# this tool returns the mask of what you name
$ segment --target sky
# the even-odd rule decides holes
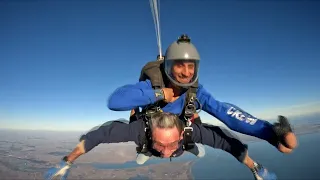
[[[107,99],[115,89],[126,84],[137,83],[142,66],[149,61],[155,60],[158,50],[153,19],[148,0],[130,1],[101,0],[55,1],[17,0],[17,1],[0,1],[0,127],[16,129],[85,130],[111,120],[129,117],[129,111],[121,112],[108,110]],[[199,81],[217,100],[235,104],[258,118],[273,119],[280,113],[290,116],[320,112],[320,25],[319,1],[250,1],[246,0],[226,1],[160,0],[160,17],[161,39],[163,51],[183,33],[188,34],[201,55]],[[202,120],[218,124],[215,119],[202,111]]]

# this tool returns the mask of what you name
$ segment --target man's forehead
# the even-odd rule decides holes
[[[157,135],[170,136],[174,135],[179,134],[179,131],[177,127],[169,128],[160,128],[157,127],[153,128],[152,132],[153,134],[159,136]]]
[[[165,142],[172,142],[178,140],[180,136],[180,134],[177,128],[175,127],[176,128],[164,129],[158,128],[154,128],[152,132],[152,138],[156,141],[164,143]]]

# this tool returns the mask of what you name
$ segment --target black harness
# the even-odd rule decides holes
[[[192,140],[193,127],[191,127],[193,118],[195,113],[199,113],[202,107],[198,100],[196,96],[198,85],[198,80],[193,86],[189,87],[186,91],[186,96],[184,108],[182,112],[178,117],[185,122],[184,133],[184,139],[183,150],[188,150],[194,148],[195,144]],[[166,103],[163,100],[152,105],[150,105],[143,109],[142,112],[139,112],[139,108],[135,109],[135,114],[132,118],[138,119],[142,119],[145,124],[145,133],[146,135],[144,139],[142,139],[143,144],[137,148],[137,153],[145,153],[153,149],[151,146],[152,142],[151,131],[149,125],[151,124],[149,123],[151,118],[154,113],[162,112],[161,108],[165,106]],[[151,81],[153,89],[160,89],[165,87],[164,78],[165,76],[163,70],[163,60],[159,59],[156,61],[152,61],[147,63],[142,69],[139,81],[145,81],[147,78]],[[197,109],[196,103],[198,103],[198,107]]]

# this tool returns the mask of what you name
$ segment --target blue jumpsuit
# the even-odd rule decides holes
[[[267,121],[261,120],[249,114],[233,104],[221,102],[213,98],[205,89],[200,83],[197,92],[197,98],[202,105],[202,109],[206,112],[215,117],[226,125],[231,129],[238,132],[265,140],[270,143],[274,144],[273,139],[274,141],[275,134],[272,127],[273,125]],[[108,108],[115,111],[128,111],[134,109],[138,107],[144,107],[148,105],[153,104],[159,100],[156,96],[150,80],[146,80],[133,84],[125,85],[121,87],[116,89],[110,96],[108,100]],[[166,104],[162,109],[165,112],[170,112],[179,115],[181,114],[184,107],[186,93],[183,93],[178,99],[171,103]]]

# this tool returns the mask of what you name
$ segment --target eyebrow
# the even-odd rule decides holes
[[[181,140],[177,140],[175,141],[170,143],[167,145],[171,145],[176,143],[180,141]],[[160,142],[155,140],[154,142],[155,142],[161,145],[165,145]]]

